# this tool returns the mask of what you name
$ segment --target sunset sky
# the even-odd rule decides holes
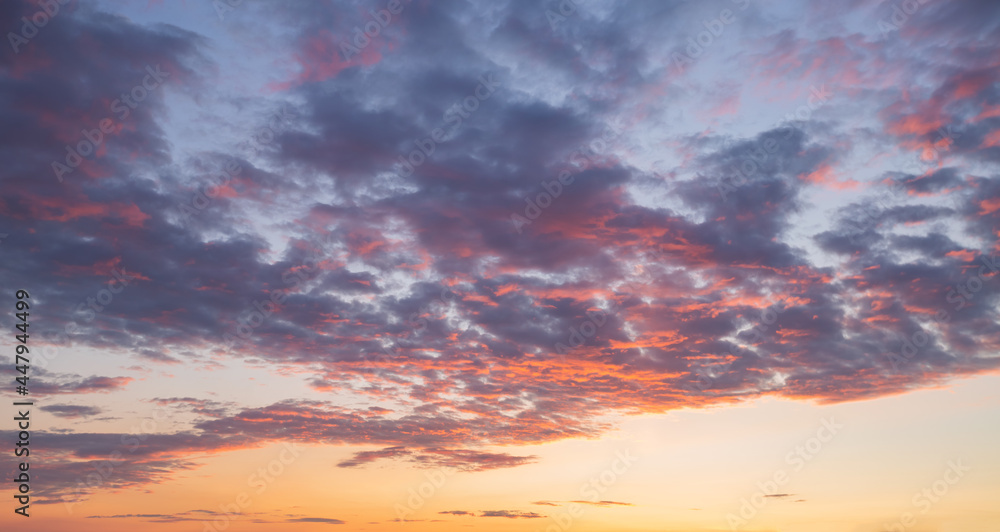
[[[1000,527],[1000,3],[993,0],[847,0],[840,2],[729,0],[352,0],[279,2],[262,0],[0,1],[0,151],[0,281],[4,331],[0,470],[4,475],[0,529],[35,532],[510,531],[996,532]],[[28,395],[16,394],[16,291],[30,293]],[[30,518],[15,513],[20,463],[30,461]],[[17,415],[30,409],[30,458],[16,457]]]

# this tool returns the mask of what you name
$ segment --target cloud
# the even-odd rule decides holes
[[[384,458],[395,458],[403,456],[407,456],[411,454],[405,447],[398,446],[396,447],[390,447],[377,451],[365,451],[356,453],[350,460],[343,461],[337,464],[337,467],[347,468],[356,467]]]
[[[443,467],[454,467],[460,470],[471,471],[482,471],[501,468],[512,467],[533,463],[538,460],[536,456],[515,456],[505,453],[494,453],[482,452],[460,449],[442,449],[431,447],[414,457],[415,462],[428,466]]]
[[[892,393],[991,368],[996,361],[966,349],[971,365],[947,360],[945,347],[926,351],[936,370],[895,372],[885,363],[898,335],[913,330],[891,315],[868,316],[865,329],[850,320],[868,285],[850,279],[854,262],[834,268],[815,262],[805,241],[788,239],[815,183],[797,177],[838,173],[854,147],[817,117],[778,122],[736,136],[713,132],[673,139],[694,173],[724,177],[745,164],[753,170],[746,183],[722,198],[715,183],[682,175],[664,183],[612,148],[636,135],[664,80],[637,74],[657,51],[614,40],[625,34],[652,36],[655,23],[676,24],[680,4],[636,12],[613,6],[622,22],[608,26],[581,10],[571,39],[514,4],[502,7],[496,36],[462,40],[464,7],[407,9],[372,49],[380,60],[325,67],[312,57],[337,44],[313,21],[334,15],[332,7],[248,8],[237,17],[273,16],[292,31],[288,41],[305,65],[278,94],[268,104],[295,108],[265,148],[235,157],[242,169],[228,192],[188,221],[177,216],[199,183],[228,159],[223,153],[193,153],[185,164],[168,164],[171,147],[163,132],[163,96],[155,93],[108,146],[108,153],[81,166],[88,177],[46,188],[27,181],[4,201],[7,221],[30,224],[42,246],[29,255],[23,235],[9,237],[17,268],[3,275],[13,286],[32,276],[59,302],[42,337],[99,348],[126,347],[147,361],[174,364],[186,349],[218,349],[268,294],[279,291],[288,297],[233,353],[254,352],[268,365],[309,373],[312,389],[405,399],[414,405],[464,411],[479,420],[476,437],[505,438],[488,426],[523,425],[513,439],[523,442],[597,434],[604,413],[660,411],[770,394],[835,402]],[[59,82],[37,92],[46,79],[17,56],[5,59],[22,74],[6,78],[20,100],[7,113],[26,172],[50,172],[51,146],[75,140],[81,124],[96,123],[106,109],[91,106],[83,117],[68,102],[97,101],[133,84],[135,72],[102,64],[99,78],[85,67],[93,56],[59,44],[60,30],[33,43],[31,49],[93,82],[78,96]],[[853,240],[851,224],[872,201],[859,189],[857,202],[815,232],[815,244],[848,260],[857,252],[887,272],[907,253],[963,252],[954,242],[890,238],[886,232],[902,224],[959,223],[988,238],[992,210],[909,204],[907,194]],[[134,48],[178,72],[166,90],[189,91],[204,86],[194,67],[210,61],[204,38],[83,9],[53,22],[112,41],[128,38],[138,46],[103,46],[110,55]],[[928,132],[896,128],[927,105],[949,125],[961,102],[986,103],[993,89],[980,82],[981,60],[971,57],[958,71],[932,70],[939,86],[904,109],[873,93],[893,142],[923,142]],[[535,51],[559,84],[583,89],[575,104],[550,100],[528,86],[517,90],[481,46],[511,55],[536,25],[553,40]],[[844,71],[859,90],[873,90],[864,65],[887,60],[856,37],[817,41],[787,30],[776,39],[817,60],[810,75]],[[449,117],[487,72],[496,72],[502,86],[456,126],[404,183],[397,160]],[[969,197],[973,190],[991,191],[995,178],[964,181],[957,165],[902,180],[911,193]],[[287,205],[279,214],[290,245],[278,249],[258,226],[238,228],[237,219],[274,198]],[[550,180],[567,171],[557,198],[519,235],[509,221],[544,191],[537,176]],[[746,319],[779,299],[788,300],[782,322],[759,342],[742,332]],[[969,119],[948,153],[976,158],[989,151],[968,139],[987,136],[988,118]],[[619,309],[564,360],[557,351],[593,313],[611,304]],[[58,387],[42,384],[39,393],[114,391],[132,377],[96,378]],[[99,312],[88,304],[109,280],[115,267],[137,276]],[[623,81],[611,91],[604,72],[563,67],[608,52]],[[744,352],[712,380],[711,393],[679,394],[700,380],[701,370],[734,351]],[[926,293],[941,293],[957,275],[942,271],[921,279]],[[634,191],[652,185],[674,199],[658,207],[639,201]],[[773,61],[789,52],[777,45],[755,53],[766,68],[793,68]],[[879,286],[901,307],[911,307],[912,293],[884,283]],[[316,196],[328,175],[345,202]],[[395,346],[391,361],[364,364],[388,342]],[[567,43],[586,34],[609,46],[576,48]],[[39,118],[44,108],[74,121],[49,124]],[[484,138],[506,138],[510,143],[481,154]],[[348,34],[358,21],[354,11],[336,20]],[[973,333],[960,321],[942,342]],[[831,86],[831,107],[849,87]],[[585,389],[595,402],[566,399]],[[455,61],[420,59],[423,50]],[[586,381],[570,376],[581,360]],[[620,134],[606,134],[614,122],[626,125]],[[415,59],[431,69],[403,68]],[[455,300],[438,304],[445,287]],[[73,335],[60,334],[71,323],[79,327]],[[544,424],[546,415],[557,416],[560,425]]]
[[[411,462],[427,468],[446,467],[451,467],[466,471],[480,471],[508,467],[514,467],[531,463],[537,459],[533,456],[514,456],[504,453],[492,453],[472,451],[460,449],[447,449],[432,447],[411,450],[401,446],[395,446],[376,451],[363,451],[355,453],[351,459],[338,463],[337,467],[349,468],[362,466],[381,459],[404,458]]]
[[[312,523],[335,524],[345,524],[343,520],[329,518],[311,517],[302,517],[300,518],[291,518],[286,520],[285,522],[296,523]]]
[[[215,511],[198,509],[168,514],[131,514],[93,515],[85,516],[89,519],[139,519],[147,522],[160,523],[193,522],[211,521],[217,518],[232,519],[232,515]],[[297,523],[342,524],[347,522],[337,519],[320,517],[275,517],[263,512],[241,512],[239,516],[245,518],[250,522],[264,524]]]
[[[89,417],[99,414],[104,411],[97,407],[89,406],[60,404],[49,405],[41,406],[40,409],[44,411],[50,412],[59,417],[72,418]]]
[[[479,516],[482,517],[501,517],[515,519],[525,518],[528,519],[546,517],[534,512],[528,512],[512,510],[497,510],[495,511],[482,511]]]
[[[629,503],[613,501],[608,501],[604,500],[600,501],[569,501],[571,502],[590,505],[606,507],[609,506],[633,506],[633,504]]]
[[[998,249],[1000,92],[991,78],[998,50],[996,2],[928,3],[890,38],[876,30],[817,36],[803,21],[831,19],[830,6],[812,5],[798,19],[772,24],[784,7],[751,6],[733,31],[752,46],[733,52],[721,44],[705,51],[689,77],[660,67],[686,45],[697,2],[583,7],[565,24],[553,29],[535,5],[515,1],[490,7],[491,31],[482,31],[480,6],[469,3],[412,3],[358,56],[340,56],[341,40],[381,5],[248,5],[229,15],[248,23],[210,37],[170,24],[148,24],[82,4],[57,16],[19,53],[0,56],[3,180],[0,219],[7,231],[0,285],[32,287],[47,319],[32,323],[32,341],[45,351],[116,350],[172,370],[215,368],[247,359],[276,375],[297,377],[318,397],[351,397],[349,402],[287,400],[248,405],[188,397],[159,398],[162,405],[188,414],[189,425],[147,436],[105,482],[116,489],[159,482],[200,465],[196,456],[281,441],[372,446],[337,465],[362,468],[384,459],[422,467],[480,471],[531,464],[537,457],[480,451],[484,445],[521,445],[602,436],[623,416],[726,404],[767,396],[832,403],[888,396],[998,369],[1000,284],[990,268],[974,298],[955,295]],[[40,432],[55,448],[48,494],[65,493],[128,434]],[[136,391],[143,369],[118,369],[102,359],[91,376],[39,373],[30,390],[40,396]],[[251,58],[248,67],[264,76],[239,87],[217,84],[226,49],[245,49],[264,38],[250,29],[262,27],[278,55]],[[164,83],[121,117],[114,102],[143,81],[149,65],[170,72]],[[52,171],[107,117],[115,128],[61,180]],[[13,28],[38,7],[30,2],[2,2],[0,27]],[[832,97],[820,107],[794,114],[824,82]],[[931,332],[934,338],[897,364],[907,340]],[[222,185],[208,186],[230,162],[241,170]],[[484,75],[498,80],[496,91],[481,99]],[[178,119],[204,116],[188,131]],[[517,230],[512,214],[531,221]]]
[[[69,378],[54,382],[48,382],[34,383],[30,389],[32,394],[43,395],[61,395],[95,393],[108,393],[121,390],[136,379],[129,377],[104,377],[94,376],[81,379],[75,379]]]

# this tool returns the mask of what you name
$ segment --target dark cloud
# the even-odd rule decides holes
[[[129,377],[99,377],[95,376],[84,378],[65,378],[58,381],[42,382],[33,382],[30,388],[31,393],[39,395],[57,395],[99,393],[108,393],[123,389],[136,379]]]
[[[615,506],[631,506],[634,504],[623,502],[601,500],[603,501],[586,501],[579,500],[575,501],[569,501],[575,503],[591,505],[604,507]]]
[[[215,511],[201,509],[169,514],[126,514],[104,515],[91,515],[86,517],[90,519],[137,519],[153,523],[200,522],[211,522],[217,519],[228,521],[234,519],[233,515]],[[248,522],[259,524],[299,523],[342,524],[347,522],[338,519],[319,517],[286,517],[282,519],[269,519],[267,514],[263,512],[248,512],[242,511],[235,518],[246,518]]]
[[[44,411],[50,412],[59,417],[71,418],[88,417],[100,414],[103,410],[97,407],[89,406],[61,404],[47,405],[39,407]]]
[[[384,458],[395,458],[412,454],[403,447],[398,446],[383,449],[379,451],[366,451],[357,453],[349,460],[343,461],[337,464],[337,467],[346,468],[357,467]]]
[[[533,512],[528,512],[513,510],[496,510],[494,511],[482,511],[479,516],[482,517],[501,517],[515,519],[526,518],[524,519],[542,518],[546,516]]]
[[[327,518],[313,517],[303,517],[299,518],[291,518],[286,520],[285,522],[294,523],[311,523],[334,524],[347,524],[343,521],[338,519]]]
[[[143,439],[105,482],[114,489],[156,483],[197,465],[193,455],[282,440],[376,446],[336,465],[358,468],[386,458],[421,467],[480,471],[532,463],[536,457],[478,451],[483,445],[517,445],[599,435],[613,427],[609,415],[705,406],[768,395],[833,402],[891,395],[997,369],[998,286],[991,268],[974,296],[957,296],[995,255],[1000,216],[1000,146],[993,67],[999,47],[995,1],[928,3],[891,38],[876,32],[818,37],[806,27],[779,27],[755,5],[742,14],[731,35],[758,45],[734,48],[720,40],[695,66],[724,62],[768,92],[795,80],[828,84],[834,102],[791,119],[720,130],[719,113],[739,104],[729,83],[700,94],[699,81],[664,67],[713,8],[695,2],[611,3],[602,11],[582,5],[566,22],[551,26],[541,5],[526,1],[498,2],[486,16],[478,3],[413,1],[357,58],[340,56],[340,43],[377,3],[248,4],[228,15],[239,22],[229,34],[205,36],[168,24],[148,25],[80,3],[67,8],[17,53],[0,56],[1,224],[4,259],[0,285],[30,286],[46,317],[31,324],[39,350],[121,350],[158,368],[218,368],[223,360],[251,360],[260,367],[300,378],[313,392],[359,396],[354,406],[295,400],[249,406],[191,397],[156,398],[162,406],[194,415],[189,427]],[[270,71],[246,98],[216,87],[218,39],[241,45],[260,41],[267,31],[292,67]],[[65,495],[125,434],[41,433],[38,438],[56,454],[43,491]],[[102,371],[106,377],[38,373],[30,389],[39,396],[136,390],[134,373]],[[116,128],[60,182],[51,165],[109,116]],[[112,102],[143,82],[150,66],[170,72],[165,82],[119,119]],[[29,2],[0,4],[0,27],[11,28],[37,7]],[[203,115],[218,144],[187,139],[186,117]],[[934,337],[900,363],[894,359],[914,336],[932,332]],[[817,4],[802,15],[825,27],[838,14]],[[93,407],[47,405],[54,415],[97,415]],[[255,149],[237,144],[270,127],[269,140]],[[216,179],[230,161],[241,170],[223,182]],[[649,172],[647,160],[665,161],[659,172]],[[685,110],[694,95],[707,109]],[[208,109],[221,100],[234,115]],[[915,172],[904,157],[927,167]],[[531,222],[516,228],[512,214]]]

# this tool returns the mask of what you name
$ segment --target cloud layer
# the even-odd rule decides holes
[[[225,15],[219,35],[206,35],[170,24],[144,24],[80,3],[57,15],[31,41],[0,57],[2,167],[3,286],[29,286],[47,314],[32,330],[41,344],[129,350],[139,364],[168,368],[250,359],[325,395],[330,401],[288,400],[261,407],[176,397],[198,418],[185,431],[153,434],[136,446],[110,482],[119,487],[154,482],[193,465],[191,454],[262,445],[274,440],[377,446],[337,465],[357,468],[381,459],[474,471],[531,463],[535,457],[479,449],[599,435],[612,426],[607,414],[654,413],[769,395],[826,402],[868,399],[997,370],[1000,207],[999,5],[988,1],[932,2],[899,23],[889,2],[852,2],[862,25],[817,4],[800,10],[801,21],[743,2],[725,3],[734,19],[694,57],[689,43],[723,8],[691,2],[583,2],[569,17],[547,17],[557,2],[407,2],[366,45],[354,36],[384,4],[249,3]],[[72,432],[40,434],[38,443],[57,454],[52,494],[64,493],[126,435]],[[248,45],[265,20],[282,66],[259,64],[255,98],[233,96],[221,75],[227,45]],[[85,394],[125,390],[137,377],[119,374],[69,377],[36,386],[37,394]],[[0,4],[0,28],[14,28],[37,8],[31,3]],[[207,116],[212,144],[176,125],[193,116]],[[61,404],[47,410],[64,417],[97,415],[97,407]],[[332,394],[351,394],[364,406],[339,405]],[[503,510],[482,515],[516,518],[541,517]],[[239,113],[202,109],[219,100]],[[297,522],[337,522],[302,516]]]

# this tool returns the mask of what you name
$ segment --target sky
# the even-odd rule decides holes
[[[701,1],[523,0],[482,1],[22,0],[0,2],[0,188],[0,268],[2,342],[3,528],[38,531],[545,531],[994,532],[1000,528],[1000,172],[1000,3],[990,0]]]

